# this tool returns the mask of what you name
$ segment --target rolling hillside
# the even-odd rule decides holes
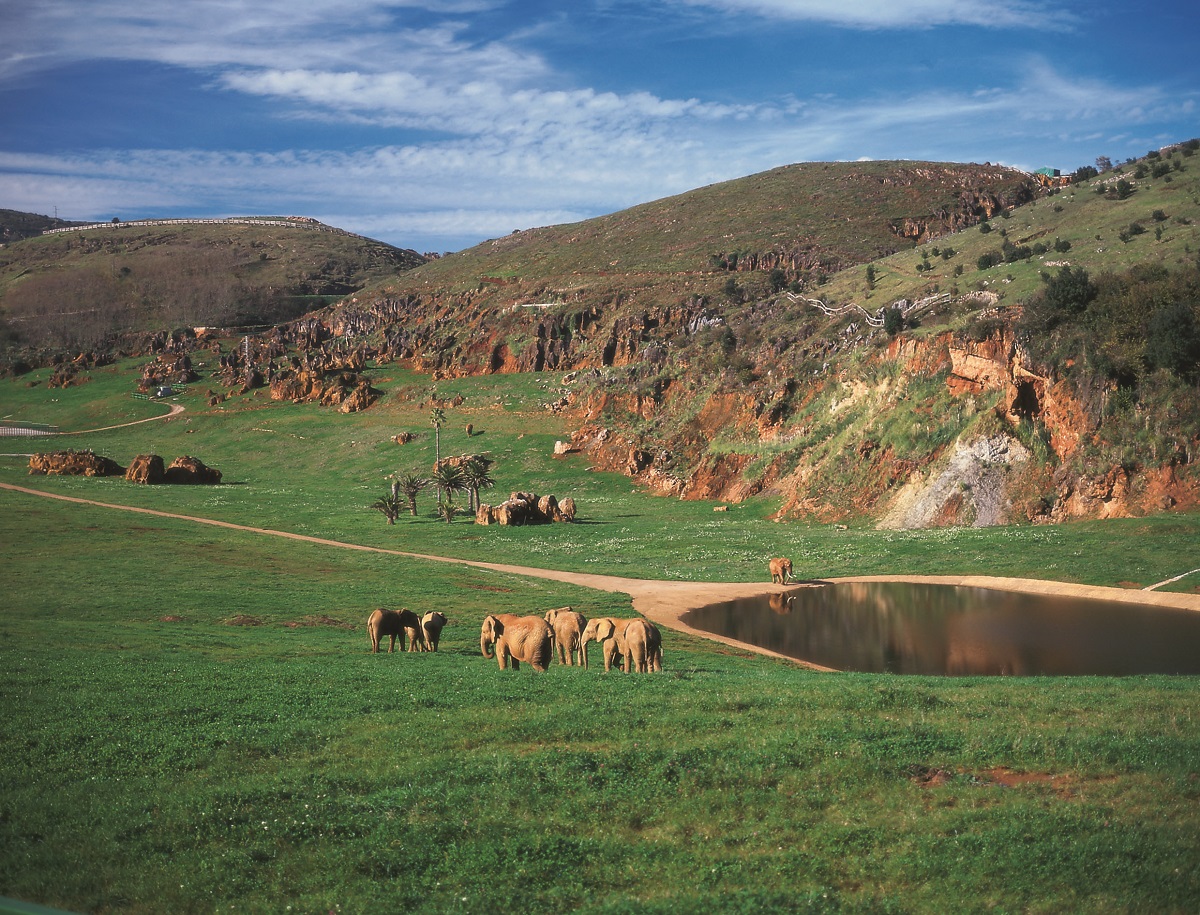
[[[1169,297],[1182,309],[1181,326],[1156,333],[1187,341],[1198,320],[1195,282],[1200,180],[1188,142],[1057,192],[1046,192],[1025,174],[1000,168],[923,163],[813,164],[775,170],[577,224],[518,232],[424,266],[322,313],[329,336],[371,339],[374,354],[444,376],[513,371],[555,372],[564,378],[550,406],[572,416],[575,446],[664,494],[732,501],[763,497],[779,505],[779,518],[808,516],[840,521],[866,516],[896,527],[1058,520],[1149,512],[1196,504],[1195,458],[1200,437],[1190,353],[1161,359],[1147,351],[1151,325]],[[1058,317],[1032,308],[1062,271],[1101,282],[1098,303]],[[1149,304],[1135,309],[1119,305],[1130,296]]]
[[[394,260],[405,253],[349,238],[359,261],[302,245],[317,233],[259,227],[186,230],[99,229],[29,240],[8,248],[6,305],[13,327],[36,310],[13,308],[38,283],[60,282],[60,303],[87,299],[65,279],[89,268],[103,290],[142,289],[140,321],[171,327],[234,299],[244,323],[286,318],[261,297],[357,291],[263,336],[253,364],[230,352],[221,362],[230,396],[271,378],[317,391],[320,377],[395,362],[440,378],[527,371],[552,377],[545,408],[565,416],[574,432],[570,446],[656,492],[687,499],[758,500],[780,520],[800,517],[906,528],[1113,517],[1192,507],[1200,501],[1200,376],[1200,175],[1190,140],[1060,190],[1046,190],[1027,174],[998,166],[908,162],[808,163],[727,182],[585,222],[521,231],[404,271]],[[210,290],[210,299],[180,294],[176,320],[146,279],[157,276],[183,289]],[[355,376],[354,410],[374,402],[368,377]],[[155,259],[168,243],[189,252]]]
[[[42,229],[73,225],[43,217],[4,211],[3,226],[26,236],[0,249],[0,329],[11,344],[57,349],[95,349],[114,333],[148,331],[192,325],[258,325],[291,319],[346,294],[425,262],[414,252],[336,230],[313,221],[253,219],[106,224],[40,235]]]

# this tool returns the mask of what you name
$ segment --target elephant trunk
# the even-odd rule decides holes
[[[484,657],[490,660],[494,658],[492,651],[493,642],[486,633],[481,636],[481,650]]]

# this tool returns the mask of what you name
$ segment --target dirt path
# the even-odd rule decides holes
[[[657,624],[742,649],[785,659],[816,669],[823,669],[768,650],[695,629],[682,620],[689,610],[719,602],[784,592],[796,587],[814,587],[837,582],[908,582],[984,588],[1034,594],[1063,595],[1200,611],[1200,594],[1184,594],[1102,587],[1050,581],[980,576],[863,576],[842,578],[784,586],[767,583],[726,583],[659,581],[535,568],[516,565],[450,558],[362,545],[199,517],[67,496],[0,482],[0,490],[88,506],[178,520],[261,535],[272,536],[332,547],[485,569],[527,577],[553,580],[606,592],[628,594],[636,611]]]
[[[44,438],[64,436],[82,435],[125,428],[145,423],[167,420],[184,412],[186,407],[176,403],[169,405],[168,413],[139,420],[98,428],[84,430],[47,432],[26,427],[16,426],[8,427],[3,437],[8,438]]]
[[[113,430],[156,421],[167,420],[184,412],[186,407],[177,403],[169,405],[169,413],[134,421],[94,429],[55,433],[59,435],[80,435]]]

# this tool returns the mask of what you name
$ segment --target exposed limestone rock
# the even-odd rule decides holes
[[[165,467],[163,459],[159,456],[154,454],[143,454],[135,457],[126,470],[125,479],[131,482],[146,484],[159,484],[165,482]]]
[[[279,371],[271,382],[270,391],[272,400],[286,400],[295,403],[313,402],[326,406],[337,406],[342,413],[356,412],[367,409],[378,398],[378,392],[371,387],[369,381],[352,371],[316,369],[295,364],[290,367]]]
[[[1029,453],[1017,440],[1005,435],[997,435],[967,444],[960,441],[946,466],[930,478],[919,473],[903,487],[893,501],[892,507],[878,525],[882,528],[909,529],[956,525],[980,527],[1002,524],[1010,520],[1011,503],[1006,494],[1006,476],[1009,466],[1029,460]]]
[[[57,366],[47,382],[47,387],[51,389],[63,389],[81,384],[89,380],[88,376],[80,376],[81,365],[78,360]]]
[[[194,370],[190,357],[185,353],[163,353],[143,367],[141,377],[138,383],[138,388],[141,393],[146,393],[161,386],[176,384],[189,384],[198,380],[199,376]]]
[[[215,485],[221,483],[222,475],[220,471],[206,466],[203,462],[196,458],[187,455],[176,458],[164,472],[164,482],[176,484]]]
[[[34,454],[29,459],[29,475],[80,475],[90,477],[120,476],[124,474],[124,469],[114,461],[88,450],[84,451],[67,450],[62,451]]]
[[[504,526],[519,526],[529,524],[542,524],[554,522],[572,522],[576,516],[576,505],[573,498],[568,497],[559,502],[555,496],[549,495],[540,497],[535,493],[517,492],[511,494],[509,499],[496,506],[481,504],[476,514],[476,523],[484,525],[496,524]]]

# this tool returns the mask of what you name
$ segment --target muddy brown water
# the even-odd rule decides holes
[[[791,589],[787,592],[714,604],[684,613],[681,620],[696,629],[767,649],[798,660],[844,671],[937,675],[1087,675],[1200,674],[1200,612],[1076,597],[1018,593],[973,587],[921,584],[857,582]]]

